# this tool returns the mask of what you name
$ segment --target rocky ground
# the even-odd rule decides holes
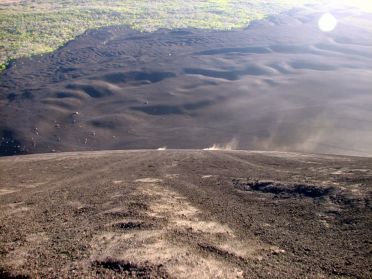
[[[0,158],[0,277],[5,278],[274,278],[368,278],[372,277],[371,246],[371,206],[372,160],[367,158],[275,152],[173,150],[155,151],[112,151],[48,154]]]

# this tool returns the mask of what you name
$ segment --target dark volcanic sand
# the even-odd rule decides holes
[[[0,277],[23,275],[38,278],[125,278],[129,277],[156,278],[371,278],[372,211],[371,206],[372,160],[363,158],[272,152],[167,150],[163,151],[113,151],[49,154],[0,158]]]
[[[356,10],[335,10],[331,12],[341,21],[334,32],[324,33],[318,30],[317,23],[322,11],[307,7],[256,22],[247,29],[232,31],[184,30],[162,30],[152,33],[142,33],[123,27],[113,27],[90,31],[53,53],[30,59],[20,59],[3,74],[0,87],[0,155],[81,150],[153,148],[165,146],[171,148],[205,148],[215,143],[223,144],[235,138],[240,149],[289,150],[372,156],[372,15]]]

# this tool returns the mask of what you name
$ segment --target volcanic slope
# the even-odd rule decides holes
[[[371,206],[372,160],[368,158],[276,152],[168,150],[164,151],[108,151],[50,154],[4,157],[0,159],[0,277],[5,278],[243,278],[371,278],[372,274],[370,257],[372,210]]]
[[[90,31],[51,54],[18,60],[1,76],[0,133],[1,138],[0,155],[84,150],[157,148],[164,146],[171,148],[204,148],[216,143],[222,144],[234,139],[241,149],[280,150],[293,150],[311,152],[372,156],[372,15],[355,9],[336,9],[331,12],[340,20],[334,32],[324,33],[319,30],[317,22],[324,11],[309,6],[253,23],[245,30],[219,31],[189,29],[179,30],[161,30],[151,33],[142,33],[119,26]]]

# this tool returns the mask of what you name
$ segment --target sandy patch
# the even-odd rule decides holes
[[[166,179],[167,178],[174,179],[179,177],[179,174],[165,174]]]
[[[2,188],[4,189],[0,189],[0,196],[3,195],[14,193],[20,191],[16,189],[10,189]]]
[[[119,184],[123,183],[123,180],[113,180],[113,182],[112,180],[113,184]]]
[[[74,208],[79,209],[83,208],[84,206],[84,204],[77,200],[73,200],[75,201],[68,201],[67,204],[68,205]]]
[[[157,178],[142,178],[140,179],[136,179],[135,182],[144,183],[153,183],[162,182],[162,180]]]
[[[170,276],[177,278],[243,278],[244,274],[240,268],[215,254],[217,253],[228,254],[233,257],[247,258],[252,257],[265,247],[254,241],[248,243],[238,239],[230,227],[215,220],[204,220],[200,210],[188,202],[186,198],[173,191],[167,189],[159,184],[160,180],[155,178],[143,178],[135,180],[143,186],[139,189],[141,195],[148,197],[150,201],[147,208],[142,213],[150,218],[156,226],[142,226],[140,222],[148,223],[148,219],[144,220],[136,218],[136,220],[123,219],[118,223],[108,223],[106,228],[121,227],[123,232],[104,232],[93,238],[92,245],[91,261],[104,261],[109,258],[128,261],[140,264],[162,265]],[[121,208],[111,209],[110,214],[121,210]],[[174,239],[180,237],[179,241]],[[190,236],[185,239],[185,235]]]
[[[2,5],[17,4],[18,4],[22,1],[18,0],[0,0],[0,5],[4,4]]]
[[[31,234],[26,237],[26,244],[20,247],[17,247],[6,255],[7,263],[9,265],[13,267],[11,268],[19,268],[26,264],[27,259],[32,253],[31,251],[32,247],[36,247],[40,245],[48,240],[48,237],[44,234],[46,233],[33,233],[35,234]]]

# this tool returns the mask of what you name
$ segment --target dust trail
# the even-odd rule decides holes
[[[202,149],[204,150],[236,150],[238,147],[239,143],[238,139],[234,137],[227,143],[223,145],[219,144],[214,144],[210,147]]]

